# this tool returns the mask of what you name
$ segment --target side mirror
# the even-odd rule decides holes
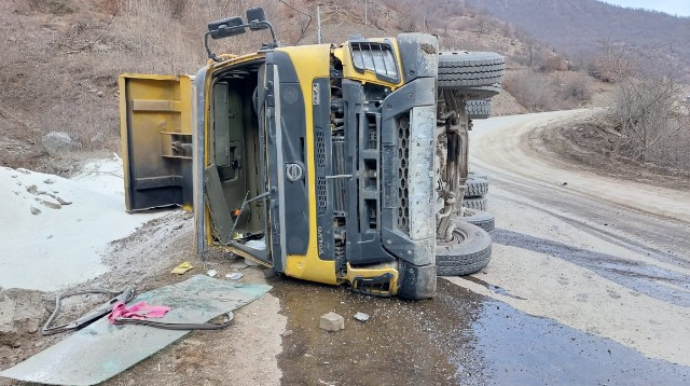
[[[256,8],[248,9],[246,13],[247,15],[247,19],[249,26],[250,30],[255,31],[259,30],[268,29],[269,27],[266,16],[265,11],[260,6]]]
[[[246,28],[241,17],[236,16],[234,17],[227,18],[212,22],[208,24],[208,31],[210,35],[214,40],[221,39],[236,35],[242,34],[246,32]]]

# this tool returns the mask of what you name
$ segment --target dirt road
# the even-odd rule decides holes
[[[690,366],[690,275],[690,192],[676,191],[635,182],[610,179],[562,162],[542,148],[530,149],[528,139],[538,137],[541,131],[558,126],[559,122],[585,118],[593,113],[587,110],[496,118],[477,124],[471,140],[471,162],[476,168],[489,174],[491,183],[489,209],[497,217],[497,229],[494,235],[494,257],[480,284],[461,278],[451,279],[454,283],[507,303],[528,314],[550,318],[575,329],[611,339],[648,357]]]

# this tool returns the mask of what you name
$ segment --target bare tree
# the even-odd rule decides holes
[[[634,73],[636,65],[631,56],[628,44],[621,42],[615,42],[610,37],[597,42],[600,46],[599,50],[600,54],[592,61],[589,71],[592,76],[605,82],[614,83],[618,83],[629,77]]]
[[[679,167],[678,148],[673,149],[679,140],[687,140],[686,127],[675,106],[675,98],[678,92],[678,86],[672,77],[653,75],[635,78],[627,77],[620,83],[617,90],[613,115],[620,136],[614,147],[614,151],[640,162],[651,162],[661,164],[674,164]]]

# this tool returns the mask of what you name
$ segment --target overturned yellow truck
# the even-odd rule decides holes
[[[379,39],[352,38],[341,44],[280,46],[262,9],[249,9],[246,23],[240,16],[209,23],[205,40],[209,61],[195,76],[124,74],[119,79],[126,203],[128,212],[173,205],[193,207],[195,227],[195,252],[200,256],[215,247],[257,262],[287,276],[331,285],[348,284],[354,291],[379,296],[397,296],[407,299],[426,299],[435,296],[437,275],[457,275],[477,272],[489,263],[492,243],[487,232],[463,220],[462,200],[466,184],[469,121],[464,107],[468,101],[493,97],[499,92],[505,59],[495,53],[439,53],[437,37],[414,33]],[[245,55],[213,54],[208,41],[263,29],[269,29],[274,38],[257,52]]]

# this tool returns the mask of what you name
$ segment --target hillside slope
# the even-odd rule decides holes
[[[247,8],[261,6],[265,8],[281,42],[285,44],[307,44],[316,42],[316,5],[320,4],[324,42],[341,42],[356,33],[368,37],[395,36],[402,32],[418,31],[438,34],[445,49],[495,51],[509,58],[509,70],[515,70],[514,58],[524,51],[523,43],[512,35],[509,26],[494,19],[490,20],[449,0],[437,0],[437,8],[409,0],[371,2],[365,11],[358,0],[297,0],[277,3],[271,0],[251,0],[244,2],[213,0],[192,1],[188,0],[15,0],[0,2],[0,134],[0,165],[68,175],[74,168],[75,161],[98,153],[119,151],[119,114],[117,77],[122,73],[192,74],[207,61],[202,38],[208,21],[232,15],[243,15]],[[257,49],[261,42],[270,39],[266,31],[211,43],[217,52],[246,53]],[[42,136],[53,131],[67,133],[72,139],[76,155],[49,157],[40,144]],[[496,111],[503,114],[517,113],[525,111],[508,95],[496,103]]]
[[[690,18],[677,17],[658,12],[623,8],[592,0],[489,0],[461,0],[465,4],[487,10],[490,14],[524,29],[538,39],[564,52],[590,54],[601,48],[602,42],[625,43],[631,51],[643,56],[651,54],[659,57],[678,73],[687,75],[690,70],[690,24]]]

